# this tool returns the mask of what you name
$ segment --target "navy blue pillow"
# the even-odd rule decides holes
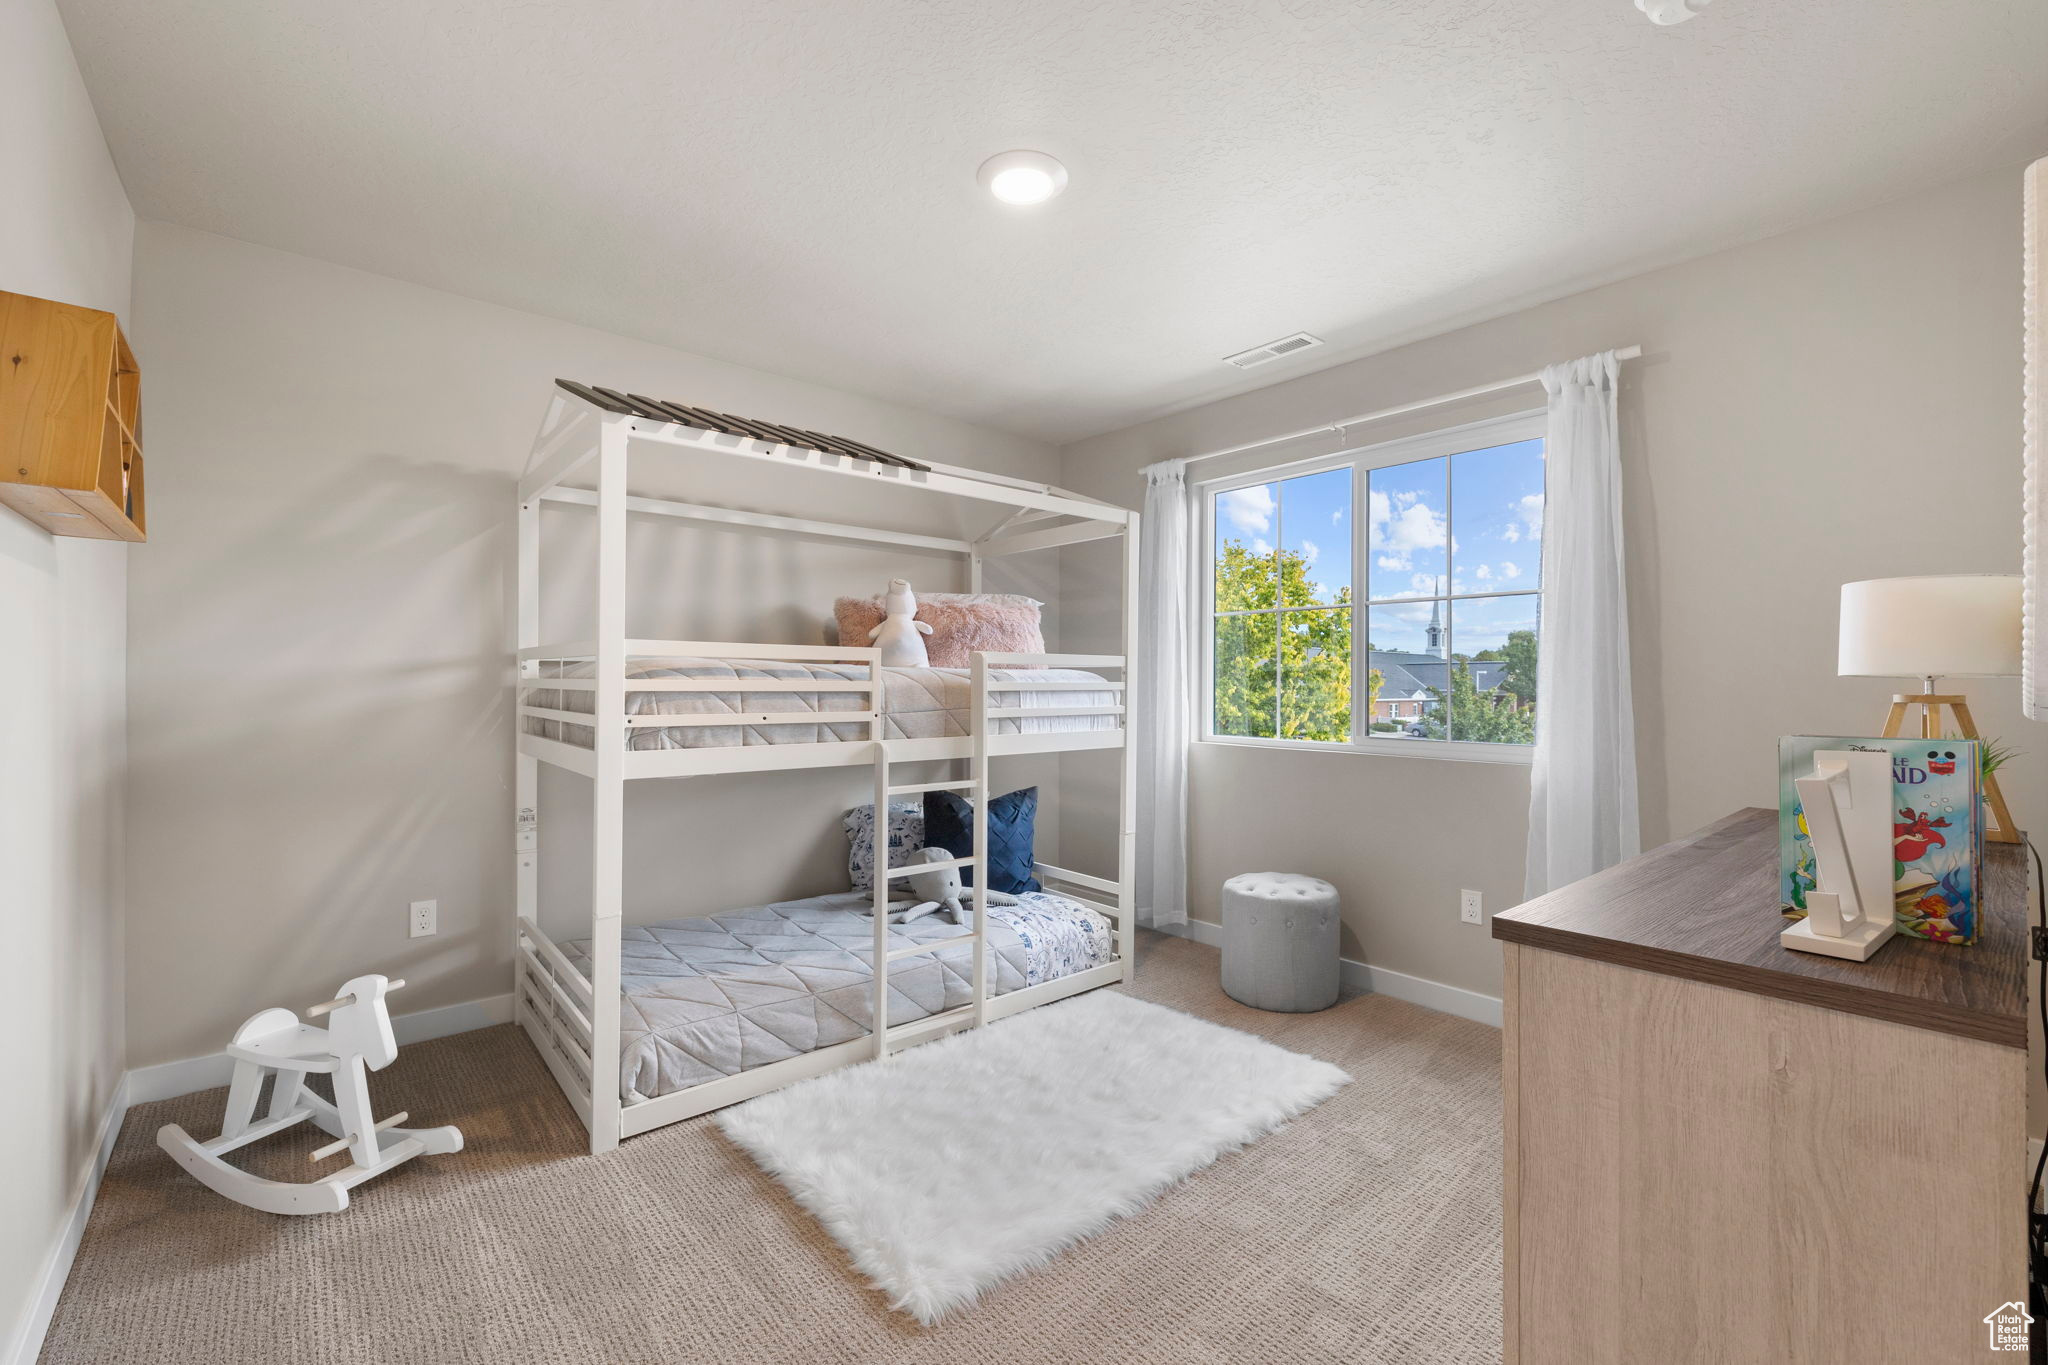
[[[1034,876],[1034,826],[1039,794],[1035,786],[992,798],[988,810],[988,852],[991,890],[1014,895],[1043,890]],[[955,857],[971,856],[974,817],[972,803],[954,792],[925,793],[925,846],[942,848]],[[973,868],[960,868],[963,884],[973,886]]]

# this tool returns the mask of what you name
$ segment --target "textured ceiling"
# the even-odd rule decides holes
[[[1059,441],[1296,374],[1440,326],[1827,216],[2048,149],[2048,5],[2036,0],[1724,0],[1682,27],[1654,28],[1628,0],[1010,0],[683,2],[676,0],[62,0],[62,8],[123,178],[139,213]],[[1035,211],[999,207],[973,181],[980,160],[1012,146],[1050,150],[1072,168],[1069,192]],[[1331,347],[1240,374],[1218,358],[1301,328]]]

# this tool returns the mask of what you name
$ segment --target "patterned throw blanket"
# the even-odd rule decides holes
[[[866,894],[846,892],[625,929],[622,946],[621,1093],[629,1104],[868,1034],[871,1017],[873,933]],[[1023,894],[1016,906],[992,908],[988,946],[994,995],[1053,980],[1112,961],[1114,950],[1109,920],[1069,899],[1043,892]],[[972,944],[904,959],[889,969],[891,1026],[971,1003]],[[969,928],[931,916],[889,928],[889,950],[967,934]],[[588,976],[588,939],[561,944],[569,959]]]

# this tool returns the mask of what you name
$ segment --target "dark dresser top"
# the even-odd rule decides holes
[[[1899,934],[1863,964],[1787,949],[1778,940],[1788,922],[1778,911],[1779,854],[1776,812],[1748,807],[1701,830],[1493,917],[1493,934],[1499,940],[1868,1016],[2021,1049],[2027,1048],[2028,873],[2026,845],[1986,843],[1980,941],[1970,946],[1941,944]]]

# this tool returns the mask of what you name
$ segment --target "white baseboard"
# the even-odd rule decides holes
[[[1498,1028],[1502,1025],[1502,1001],[1498,998],[1346,958],[1340,958],[1340,981],[1353,990],[1383,994],[1424,1007]],[[1192,919],[1183,924],[1156,927],[1163,932],[1213,946],[1220,946],[1222,927],[1213,923]]]
[[[28,1310],[0,1348],[0,1365],[32,1365],[41,1351],[47,1329],[67,1279],[123,1121],[130,1106],[227,1085],[233,1066],[225,1052],[129,1070],[119,1083],[102,1121],[95,1158],[74,1196],[64,1230],[49,1252]],[[507,994],[392,1017],[393,1034],[401,1046],[511,1021],[513,997]]]
[[[1221,925],[1190,919],[1180,924],[1146,926],[1167,934],[1190,939],[1210,947],[1221,947]]]
[[[127,1072],[127,1101],[132,1105],[180,1096],[229,1084],[233,1064],[224,1051],[211,1054],[138,1068]],[[392,1017],[393,1034],[401,1046],[512,1021],[513,995],[505,994]]]
[[[14,1327],[0,1353],[0,1365],[33,1365],[41,1352],[47,1330],[67,1280],[128,1107],[126,1076],[116,1085],[100,1124],[94,1158],[74,1191],[69,1212],[61,1232],[47,1254],[33,1294],[21,1319]]]
[[[1500,998],[1347,959],[1340,959],[1342,978],[1345,984],[1356,989],[1382,994],[1434,1010],[1500,1028],[1503,1022],[1503,1004]]]

